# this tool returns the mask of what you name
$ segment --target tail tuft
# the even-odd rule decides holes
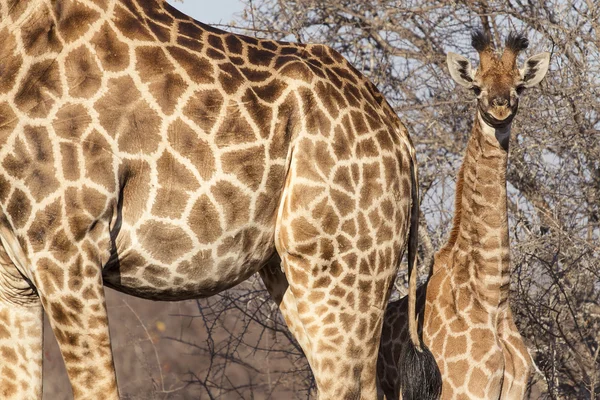
[[[442,380],[440,371],[433,355],[425,345],[421,343],[421,351],[410,343],[403,347],[399,362],[402,367],[400,378],[400,387],[403,400],[436,400],[440,398],[442,387]]]

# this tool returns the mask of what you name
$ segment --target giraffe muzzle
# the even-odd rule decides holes
[[[489,107],[486,111],[479,102],[479,107],[480,113],[485,123],[494,128],[498,129],[503,128],[509,125],[512,121],[518,109],[518,102],[512,108],[507,106],[499,107]]]

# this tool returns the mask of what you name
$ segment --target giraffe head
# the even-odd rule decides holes
[[[447,56],[447,62],[451,76],[457,83],[471,90],[477,98],[479,114],[485,123],[495,128],[501,128],[510,124],[518,109],[519,98],[524,89],[537,85],[545,76],[549,67],[550,53],[544,52],[528,58],[521,70],[517,66],[517,55],[528,47],[528,40],[521,34],[510,33],[505,42],[505,50],[501,53],[496,51],[492,44],[490,36],[480,31],[475,31],[472,36],[472,45],[478,51],[480,58],[480,63],[477,69],[473,69],[468,59],[455,53],[449,52]]]

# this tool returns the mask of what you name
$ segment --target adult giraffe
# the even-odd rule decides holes
[[[522,35],[511,34],[507,37],[505,50],[501,55],[495,52],[487,35],[478,31],[473,34],[472,43],[480,56],[480,65],[474,72],[468,59],[453,53],[448,54],[447,60],[451,76],[459,84],[471,90],[477,98],[477,110],[471,134],[456,185],[454,224],[448,241],[435,256],[432,274],[426,284],[418,289],[417,308],[422,319],[423,338],[426,345],[430,347],[442,374],[442,399],[520,399],[524,396],[531,364],[530,356],[514,323],[508,300],[510,281],[510,255],[508,229],[506,173],[511,124],[517,112],[519,97],[524,89],[536,85],[544,78],[549,66],[550,53],[542,53],[529,58],[520,71],[515,63],[519,52],[527,48],[529,42]],[[378,377],[382,388],[388,399],[397,397],[401,386],[420,383],[399,380],[398,356],[409,343],[406,322],[410,299],[404,298],[389,305],[385,316],[378,365]]]
[[[117,399],[118,395],[102,284],[133,295],[156,300],[180,300],[208,296],[240,283],[279,255],[285,275],[270,267],[261,272],[309,360],[322,399],[373,398],[376,392],[375,371],[383,312],[409,234],[416,238],[417,187],[414,149],[403,125],[375,87],[338,54],[325,46],[289,44],[234,35],[198,23],[159,0],[0,0],[0,354],[0,398],[40,399],[42,391],[42,307],[48,315],[65,362],[76,399]]]

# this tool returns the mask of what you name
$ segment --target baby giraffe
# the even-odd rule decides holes
[[[506,40],[505,50],[501,55],[493,49],[490,37],[477,30],[472,37],[472,45],[480,55],[480,64],[476,71],[472,69],[469,60],[457,54],[449,53],[447,59],[450,74],[457,83],[471,90],[477,98],[477,110],[465,156],[457,178],[453,227],[446,245],[435,255],[432,273],[427,284],[419,288],[416,307],[421,319],[424,341],[435,357],[442,376],[442,399],[523,399],[530,371],[531,359],[513,320],[508,300],[510,281],[510,259],[507,208],[506,173],[511,125],[518,108],[519,97],[524,89],[536,85],[544,78],[549,66],[550,54],[545,52],[529,58],[522,69],[517,69],[516,60],[519,52],[527,48],[528,40],[523,36],[511,33]],[[400,382],[398,371],[400,353],[409,345],[407,326],[408,297],[388,305],[385,317],[378,362],[378,380],[387,399],[398,399],[402,386],[419,384],[419,382]]]

